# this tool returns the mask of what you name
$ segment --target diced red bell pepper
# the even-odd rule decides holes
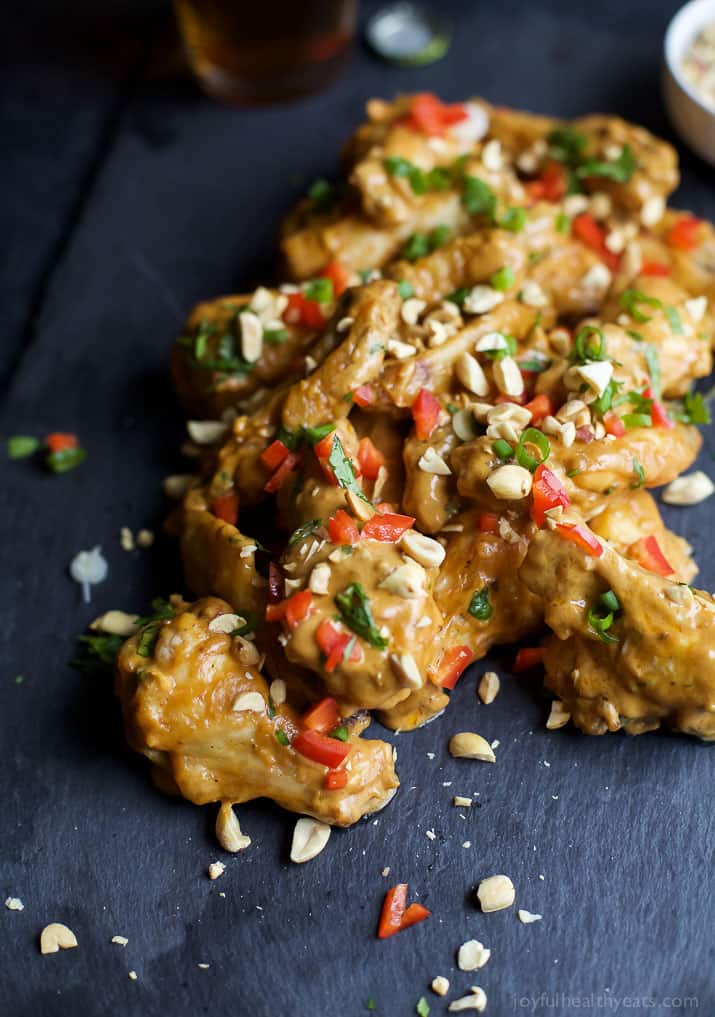
[[[404,123],[428,136],[441,136],[445,134],[447,127],[464,120],[469,116],[463,104],[444,104],[438,97],[431,93],[421,93],[414,96],[411,101],[409,115],[405,118]]]
[[[499,531],[499,517],[493,513],[481,513],[478,518],[478,528],[481,533],[488,533],[497,534]]]
[[[374,400],[374,394],[372,388],[366,384],[357,387],[352,394],[354,403],[360,407],[364,407],[371,404]]]
[[[651,418],[652,426],[667,429],[672,429],[675,425],[668,415],[663,405],[659,400],[655,398],[650,387],[646,387],[643,393],[646,399],[652,399],[651,408]]]
[[[340,724],[340,711],[337,701],[329,696],[322,699],[303,714],[300,724],[305,728],[327,734]]]
[[[359,441],[358,454],[358,462],[362,475],[369,480],[373,480],[377,477],[379,470],[385,463],[385,458],[383,454],[374,444],[369,437],[364,437]]]
[[[644,569],[662,576],[668,576],[673,574],[674,570],[664,555],[655,536],[651,534],[637,541],[628,548],[628,555],[640,564]]]
[[[237,494],[234,492],[227,493],[213,498],[211,502],[211,512],[218,518],[234,526],[237,524],[239,503]]]
[[[292,741],[292,747],[303,756],[330,769],[337,769],[350,752],[351,746],[337,739],[331,738],[314,730],[306,730],[299,733]]]
[[[532,496],[531,517],[534,523],[540,527],[544,524],[546,511],[560,505],[565,509],[569,507],[571,503],[568,493],[555,473],[540,463],[535,472],[532,487]]]
[[[325,325],[326,319],[320,304],[316,301],[307,299],[303,293],[299,291],[288,295],[288,304],[283,313],[283,319],[287,324],[300,326],[313,329],[320,329]]]
[[[265,615],[266,621],[275,621],[284,620],[291,629],[295,629],[309,614],[312,606],[312,592],[308,590],[303,590],[278,603],[267,605]]]
[[[286,445],[281,440],[274,440],[261,454],[261,461],[266,465],[269,470],[274,471],[285,459],[289,455],[290,451]]]
[[[606,235],[605,231],[590,213],[584,212],[574,217],[572,224],[572,233],[585,245],[597,253],[602,261],[612,270],[616,270],[620,263],[620,255],[616,254],[608,249],[605,243]]]
[[[524,408],[528,410],[532,415],[531,423],[536,426],[542,423],[545,418],[553,413],[553,406],[550,397],[544,393],[539,393],[531,400],[524,404]]]
[[[431,916],[431,911],[420,903],[414,902],[408,906],[403,915],[400,928],[403,930],[421,922]]]
[[[406,909],[408,884],[398,884],[388,889],[383,902],[377,934],[380,939],[385,939],[400,931],[404,914]]]
[[[328,459],[331,454],[336,434],[335,430],[331,431],[313,446],[313,451],[318,459]]]
[[[363,526],[362,534],[364,538],[393,543],[397,542],[402,535],[413,526],[416,518],[405,515],[394,513],[375,513]]]
[[[324,619],[316,631],[316,641],[321,651],[326,657],[325,670],[330,673],[342,662],[347,648],[353,639],[352,635],[340,629],[330,619]],[[359,643],[354,641],[348,660],[358,663],[363,659],[363,652]]]
[[[524,186],[527,193],[534,201],[542,200],[552,202],[560,201],[567,192],[567,179],[563,167],[557,161],[548,161],[537,179],[527,182]]]
[[[527,647],[519,649],[516,655],[513,667],[514,673],[519,673],[531,669],[540,665],[543,660],[543,649],[540,647]]]
[[[418,439],[425,440],[429,438],[437,425],[441,412],[441,405],[438,399],[427,389],[421,388],[411,407],[411,411]]]
[[[642,264],[639,275],[650,277],[666,277],[671,275],[671,267],[667,264],[655,261],[647,261]]]
[[[347,270],[337,259],[333,259],[325,265],[320,274],[320,277],[329,279],[332,283],[335,297],[340,297],[348,287],[349,278],[349,274]]]
[[[703,220],[690,215],[685,215],[679,219],[669,231],[666,238],[669,245],[679,250],[686,251],[690,251],[696,248],[700,243],[698,235]]]
[[[557,524],[557,532],[564,538],[575,544],[592,557],[600,557],[603,553],[603,546],[596,536],[583,524]]]
[[[70,449],[74,449],[78,447],[78,439],[76,435],[72,433],[52,432],[45,437],[45,444],[48,450],[52,453],[59,453]]]
[[[281,488],[300,461],[300,453],[289,452],[264,486],[264,490],[268,493],[273,493]]]
[[[328,770],[325,776],[324,784],[325,790],[336,790],[345,788],[348,781],[348,773],[344,768]]]
[[[464,671],[474,659],[474,653],[467,645],[459,645],[447,648],[443,654],[438,673],[438,683],[442,688],[453,689]]]
[[[338,509],[333,517],[329,518],[328,525],[329,536],[332,542],[339,545],[355,545],[360,539],[360,533],[352,517],[344,509]]]
[[[625,425],[619,416],[612,411],[608,411],[603,418],[603,423],[606,433],[617,437],[622,437],[626,431]]]

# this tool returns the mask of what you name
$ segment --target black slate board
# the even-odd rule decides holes
[[[618,112],[668,135],[658,95],[660,41],[674,2],[503,3],[440,4],[458,26],[450,58],[424,71],[396,71],[358,50],[347,74],[326,93],[295,105],[250,112],[219,108],[184,84],[138,74],[136,52],[153,53],[154,26],[131,52],[120,49],[112,79],[82,68],[62,45],[46,59],[33,48],[33,88],[25,76],[34,34],[22,32],[10,71],[3,131],[11,243],[2,280],[6,364],[13,368],[0,422],[0,435],[76,429],[90,452],[86,465],[66,477],[50,477],[28,462],[4,464],[2,489],[2,745],[3,857],[0,895],[22,897],[24,912],[2,911],[1,1013],[9,1017],[232,1014],[358,1017],[372,996],[377,1017],[407,1017],[423,994],[436,1014],[447,1008],[427,987],[437,973],[449,976],[455,995],[478,983],[488,992],[490,1015],[644,1008],[656,1013],[685,1008],[715,1014],[713,751],[691,740],[665,735],[590,739],[569,730],[547,733],[538,677],[510,677],[511,650],[491,657],[460,682],[447,715],[414,735],[395,736],[402,787],[389,810],[347,832],[336,831],[323,855],[301,868],[287,862],[293,819],[264,802],[240,808],[241,823],[254,841],[217,882],[207,880],[206,865],[222,855],[212,837],[214,811],[166,799],[151,788],[144,765],[126,751],[110,688],[67,669],[74,637],[94,614],[111,607],[142,608],[152,595],[182,588],[175,550],[164,538],[151,550],[126,554],[117,543],[120,526],[159,528],[163,510],[159,478],[178,469],[182,424],[164,368],[167,349],[192,301],[251,284],[272,270],[279,217],[310,179],[333,170],[339,146],[370,95],[430,88],[451,99],[478,92],[495,101],[569,116],[594,110]],[[394,881],[409,881],[411,895],[434,910],[430,921],[385,943],[373,936],[382,895]],[[666,513],[671,525],[694,543],[704,586],[715,586],[711,503]],[[512,911],[484,916],[472,894],[480,877],[506,871],[517,886],[517,905],[544,914],[543,922],[523,927]],[[71,555],[98,542],[105,550],[112,572],[86,608],[65,570]],[[715,218],[712,170],[685,153],[679,204]],[[454,761],[445,750],[450,733],[466,726],[500,742],[496,767]],[[36,937],[51,920],[69,923],[79,937],[79,950],[41,958]],[[456,971],[454,949],[473,936],[493,950],[488,966],[474,976]],[[493,706],[477,706],[474,678],[489,665],[503,676],[502,692]],[[452,795],[478,793],[477,808],[453,809]],[[42,25],[42,3],[24,5],[26,25]],[[711,435],[699,465],[712,473]],[[129,937],[126,949],[109,943],[115,933]],[[12,128],[33,116],[38,130]]]

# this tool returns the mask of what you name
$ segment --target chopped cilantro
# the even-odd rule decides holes
[[[93,674],[112,666],[124,642],[124,637],[117,635],[101,634],[80,636],[79,641],[82,645],[79,654],[70,662],[72,667],[85,674]]]
[[[449,238],[450,230],[448,226],[444,224],[440,224],[433,229],[429,235],[429,239],[430,251],[433,251],[443,246]]]
[[[430,1008],[424,996],[418,1000],[415,1009],[418,1017],[429,1017]]]
[[[411,235],[406,242],[402,250],[402,257],[411,262],[427,256],[430,252],[428,234],[418,232]]]
[[[549,157],[559,162],[569,165],[579,164],[588,141],[586,134],[567,126],[554,129],[547,135],[548,151]]]
[[[339,611],[342,619],[349,628],[367,641],[371,645],[379,649],[384,649],[388,644],[388,639],[381,634],[375,624],[371,609],[369,600],[360,582],[353,582],[343,592],[335,595],[334,600]]]
[[[633,469],[636,479],[631,484],[631,489],[637,489],[641,487],[645,484],[645,473],[644,468],[637,458],[633,457],[632,461]]]
[[[489,589],[486,585],[472,595],[468,608],[468,612],[473,617],[481,621],[487,621],[493,616],[493,610],[489,596]]]
[[[688,392],[684,397],[682,410],[678,415],[678,419],[684,423],[693,424],[708,424],[712,421],[708,405],[702,394],[698,392]]]
[[[6,445],[8,457],[13,460],[25,458],[33,454],[40,448],[42,443],[39,439],[29,436],[14,436],[7,439]]]
[[[471,291],[469,287],[461,287],[447,295],[444,299],[455,304],[461,308]]]

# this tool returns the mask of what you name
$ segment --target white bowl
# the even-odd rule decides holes
[[[666,32],[664,46],[663,90],[666,107],[675,127],[690,147],[711,165],[715,166],[715,109],[705,103],[683,76],[681,66],[685,52],[702,27],[715,20],[715,0],[691,0],[677,12],[671,21]]]

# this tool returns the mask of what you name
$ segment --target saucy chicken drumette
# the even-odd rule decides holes
[[[549,686],[583,731],[645,730],[662,722],[705,738],[715,738],[708,650],[712,600],[687,588],[697,570],[686,542],[668,530],[648,489],[671,483],[694,463],[708,409],[691,385],[711,372],[715,316],[715,233],[710,225],[664,205],[678,178],[674,151],[643,129],[600,115],[566,123],[489,106],[480,100],[448,106],[429,96],[403,97],[392,103],[376,101],[344,152],[345,182],[339,189],[319,183],[286,223],[281,250],[292,282],[198,305],[172,352],[171,367],[179,396],[191,414],[187,450],[198,466],[172,519],[195,603],[175,602],[172,616],[148,624],[127,643],[120,657],[118,682],[130,743],[150,757],[162,782],[197,802],[220,800],[225,807],[261,795],[329,823],[348,824],[386,803],[397,785],[390,746],[360,738],[373,710],[386,726],[403,730],[421,725],[448,707],[450,691],[467,666],[497,645],[553,630],[542,652]]]

